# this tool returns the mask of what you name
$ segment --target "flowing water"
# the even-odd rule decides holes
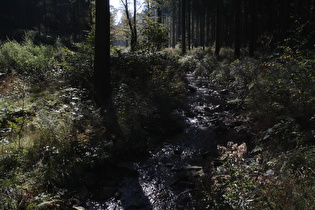
[[[182,133],[169,139],[165,139],[165,142],[157,148],[151,151],[148,159],[142,162],[129,162],[119,163],[124,167],[136,173],[125,175],[119,184],[119,190],[116,195],[104,202],[88,201],[86,204],[86,209],[103,209],[118,210],[123,209],[127,210],[152,209],[156,210],[179,209],[198,209],[198,203],[194,197],[196,189],[195,183],[198,178],[203,175],[208,157],[215,157],[216,147],[217,144],[223,144],[233,136],[230,131],[223,126],[224,122],[231,114],[226,107],[227,90],[215,90],[207,78],[197,77],[188,73],[187,78],[189,82],[191,91],[187,97],[185,106],[174,111],[174,115],[181,119],[182,123],[185,125]]]

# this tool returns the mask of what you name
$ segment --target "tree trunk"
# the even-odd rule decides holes
[[[157,3],[158,3],[157,10],[157,18],[158,16],[157,21],[158,23],[162,23],[162,4],[161,0],[158,0]]]
[[[209,7],[209,1],[205,1],[206,5],[205,3],[205,44],[208,48],[210,44],[209,45],[210,41],[210,22]]]
[[[128,1],[126,0],[125,1],[121,0],[121,1],[124,6],[126,16],[128,23],[129,29],[130,27],[131,36],[130,43],[131,47],[131,51],[135,51],[136,50],[137,40],[137,35],[136,18],[136,0],[134,0],[134,15],[133,19],[131,19],[128,6]]]
[[[213,2],[211,6],[212,6],[212,8],[210,12],[212,12],[211,17],[212,17],[211,20],[211,41],[210,39],[211,44],[214,44],[215,43],[216,29],[216,22],[215,7],[215,3]]]
[[[256,16],[256,12],[257,14],[256,7],[256,0],[250,0],[249,4],[250,10],[250,28],[249,45],[249,56],[254,56],[255,47],[256,39],[256,23],[257,25]]]
[[[44,5],[44,30],[45,34],[49,33],[47,31],[47,5],[46,0],[44,0],[43,4],[44,3],[43,7]]]
[[[182,54],[186,54],[186,15],[185,17],[186,13],[185,15],[186,5],[186,0],[182,0],[182,23],[181,21],[182,27],[182,41],[181,39],[182,43]]]
[[[190,29],[191,25],[191,5],[190,1],[186,2],[188,3],[188,12],[187,10],[188,14],[187,29],[187,35],[188,37],[187,36],[188,45],[187,43],[188,47],[188,50],[191,50],[191,27]]]
[[[136,12],[137,8],[137,0],[134,0],[134,15],[133,20],[134,24],[133,25],[133,35],[134,33],[133,40],[133,45],[132,47],[133,51],[136,50],[137,46],[137,41],[138,43],[137,37],[138,39],[137,30],[137,22],[136,18],[137,16]]]
[[[222,0],[216,0],[216,41],[215,56],[218,57],[220,52],[221,46],[221,10],[220,1]]]
[[[19,24],[21,29],[27,29],[27,18],[28,18],[26,14],[26,4],[25,0],[20,0],[19,3]]]
[[[235,46],[234,45],[235,49],[234,54],[236,58],[239,58],[240,56],[241,37],[241,0],[234,0],[234,4],[235,22],[235,35],[234,39],[235,38],[234,42]]]
[[[96,0],[96,18],[95,41],[95,47],[94,70],[94,76],[95,96],[96,102],[101,106],[105,105],[110,102],[111,95],[110,72],[110,13],[109,0]]]
[[[182,36],[181,32],[182,34],[182,12],[181,14],[182,10],[182,0],[178,0],[178,2],[176,2],[178,6],[177,5],[178,10],[177,8],[178,15],[177,16],[176,33],[176,43],[177,45],[180,40],[181,35]]]
[[[172,38],[171,47],[174,49],[176,46],[176,19],[175,6],[175,2],[173,6],[172,17]]]
[[[88,0],[89,2],[89,20],[91,27],[93,24],[93,9],[92,0]]]
[[[203,0],[201,1],[200,16],[200,44],[203,49],[204,51],[205,49],[205,2],[206,4],[205,0]]]
[[[290,19],[289,13],[289,9],[290,1],[288,0],[282,0],[281,3],[282,12],[281,17],[281,25],[282,29],[281,33],[282,33],[281,37],[282,39],[286,37],[289,26],[288,27],[289,21],[289,17]]]
[[[193,49],[195,45],[195,23],[196,15],[195,6],[196,2],[194,0],[192,3],[192,13],[191,17],[192,15],[191,22],[191,49]]]

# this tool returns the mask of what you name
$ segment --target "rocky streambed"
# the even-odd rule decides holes
[[[196,184],[199,178],[211,170],[210,163],[216,161],[218,156],[216,146],[219,144],[223,145],[228,141],[233,141],[237,142],[244,141],[249,138],[245,121],[235,113],[240,109],[239,105],[227,103],[227,101],[235,98],[230,90],[220,88],[216,85],[212,85],[208,78],[198,77],[192,74],[188,74],[187,78],[189,82],[190,92],[183,107],[174,110],[173,115],[183,127],[183,132],[177,135],[164,140],[161,145],[149,152],[149,157],[143,161],[138,162],[126,161],[118,163],[118,167],[124,169],[125,173],[119,182],[119,186],[118,190],[112,197],[107,200],[102,202],[90,200],[87,201],[85,208],[90,210],[99,209],[124,209],[128,210],[151,209],[157,210],[178,209],[200,209],[195,195],[197,191]]]

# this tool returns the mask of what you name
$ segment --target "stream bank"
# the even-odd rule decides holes
[[[161,145],[149,152],[148,158],[141,161],[124,161],[117,164],[117,166],[124,174],[119,181],[118,188],[108,200],[99,202],[99,201],[87,200],[85,208],[93,210],[98,209],[124,209],[128,210],[137,209],[200,209],[196,195],[198,194],[196,184],[201,177],[211,170],[211,164],[220,164],[218,160],[217,145],[225,145],[227,141],[241,142],[249,140],[250,136],[246,130],[245,120],[238,116],[237,113],[242,108],[237,104],[226,103],[235,96],[232,91],[211,83],[209,78],[199,77],[192,73],[187,75],[190,92],[187,97],[183,106],[173,111],[172,115],[183,128],[181,133],[165,139]]]

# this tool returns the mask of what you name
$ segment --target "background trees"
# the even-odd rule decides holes
[[[20,38],[21,32],[23,30],[35,30],[41,33],[46,34],[63,37],[71,37],[75,40],[81,40],[83,33],[83,31],[89,29],[91,25],[93,3],[92,1],[80,0],[73,1],[69,0],[32,0],[28,1],[22,0],[14,0],[10,1],[1,1],[0,6],[1,17],[0,32],[0,38],[4,39],[7,37]]]
[[[58,187],[72,188],[82,184],[83,193],[88,189],[98,192],[108,189],[112,189],[116,173],[123,173],[116,166],[117,157],[122,156],[124,160],[148,153],[155,145],[177,136],[187,127],[174,114],[174,110],[181,106],[191,92],[202,88],[203,93],[229,100],[227,104],[216,106],[201,102],[198,110],[186,112],[194,116],[207,115],[207,126],[216,143],[220,143],[221,130],[241,134],[237,141],[248,141],[258,146],[255,154],[266,151],[263,161],[251,164],[255,157],[237,163],[238,175],[230,179],[225,172],[236,168],[227,162],[215,170],[206,170],[217,177],[227,178],[218,180],[204,176],[211,186],[202,190],[216,191],[213,196],[204,196],[207,206],[224,203],[231,206],[260,204],[264,201],[267,208],[284,208],[279,199],[286,203],[290,200],[294,209],[311,209],[314,199],[314,175],[314,147],[315,109],[314,15],[315,0],[300,1],[291,0],[147,0],[141,9],[135,5],[141,5],[141,0],[122,0],[124,15],[119,24],[110,17],[109,0],[3,0],[0,4],[1,19],[0,32],[3,39],[14,38],[18,40],[0,41],[0,172],[1,176],[0,191],[0,209],[29,209],[44,201],[45,197],[36,194],[52,192],[64,197]],[[121,27],[132,50],[141,52],[122,53],[113,50],[114,55],[110,58],[110,43],[119,43],[113,29]],[[151,53],[166,46],[168,37],[168,46],[181,48],[183,53],[199,46],[199,50],[184,56],[176,54],[179,50]],[[200,78],[189,88],[186,77],[186,72],[194,72],[193,76]],[[253,55],[255,51],[264,53],[262,57],[239,59],[241,52]],[[235,56],[227,50],[222,50],[226,55],[220,55],[220,50],[225,47],[235,50]],[[208,55],[211,50],[199,53],[207,47],[215,49],[215,56]],[[3,203],[14,202],[15,207],[4,207]],[[24,40],[20,39],[24,30],[28,30]],[[66,190],[73,201],[73,192]],[[92,29],[85,37],[85,29]],[[244,192],[243,199],[239,199],[240,192]],[[107,105],[112,93],[112,104]],[[112,74],[113,93],[110,84]],[[92,101],[93,95],[99,107]],[[110,40],[110,29],[114,39]],[[57,38],[68,47],[61,45]],[[257,175],[262,175],[262,179],[257,179]],[[295,205],[302,201],[301,207]],[[52,194],[54,200],[60,200]]]
[[[127,22],[130,44],[134,51],[139,39],[146,39],[147,35],[142,33],[141,29],[148,23],[158,22],[168,29],[169,47],[174,47],[179,43],[187,45],[188,50],[194,47],[203,47],[216,46],[216,54],[220,52],[220,47],[231,47],[235,49],[235,56],[239,57],[239,48],[248,48],[248,53],[253,56],[255,48],[261,49],[267,46],[272,48],[293,32],[293,28],[300,28],[305,33],[312,33],[312,20],[315,15],[314,0],[309,0],[302,4],[298,1],[290,0],[278,0],[274,1],[268,0],[257,1],[253,0],[219,0],[148,0],[144,1],[136,0],[120,0],[122,4]],[[65,40],[72,41],[82,40],[85,30],[90,29],[93,22],[93,15],[95,0],[32,0],[28,1],[22,0],[13,0],[11,1],[1,1],[0,6],[0,11],[2,15],[0,22],[0,38],[20,38],[23,30],[34,30],[47,37],[60,37]],[[149,22],[145,21],[146,17],[150,18]]]
[[[129,8],[129,1],[127,0],[120,0],[124,8],[124,11],[127,23],[130,30],[130,41],[131,51],[135,51],[137,46],[138,39],[137,20],[137,0],[133,0],[133,13],[132,17]]]
[[[202,0],[191,0],[187,1],[184,7],[185,0],[171,0],[166,4],[159,4],[163,8],[158,10],[158,16],[161,17],[163,23],[170,31],[170,39],[169,46],[174,48],[177,43],[181,42],[184,50],[184,44],[188,44],[187,48],[190,49],[193,47],[216,46],[215,54],[219,54],[221,46],[234,48],[236,57],[240,57],[240,47],[248,48],[249,54],[253,56],[255,48],[263,49],[275,47],[278,43],[283,41],[289,35],[293,33],[292,29],[298,26],[302,28],[303,24],[309,25],[309,22],[314,15],[314,0],[308,1],[302,5],[299,1],[287,0],[289,1],[279,0],[274,1],[268,0],[257,1],[255,0],[239,0],[235,1],[231,0],[210,0],[206,1]]]

